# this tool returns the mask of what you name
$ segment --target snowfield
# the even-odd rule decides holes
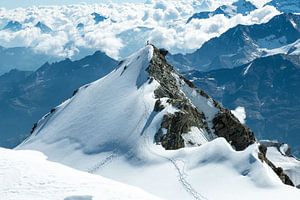
[[[93,175],[67,167],[57,163],[51,162],[46,160],[46,156],[39,152],[33,151],[18,151],[0,148],[0,195],[2,200],[101,200],[105,199],[110,200],[116,200],[120,199],[133,200],[140,199],[145,200],[160,199],[137,188],[123,184],[95,175]]]
[[[266,200],[264,199],[280,200],[285,199],[298,200],[300,196],[300,190],[283,184],[278,177],[267,164],[261,162],[258,158],[258,144],[253,144],[243,151],[236,152],[224,138],[215,139],[198,128],[193,128],[185,135],[185,140],[196,140],[201,146],[168,151],[161,146],[154,143],[154,135],[160,127],[164,114],[176,112],[176,108],[164,101],[165,109],[157,113],[153,112],[155,101],[154,92],[160,84],[155,80],[149,80],[146,70],[153,57],[153,47],[149,45],[120,63],[118,68],[105,77],[81,88],[74,97],[68,100],[56,108],[54,112],[50,113],[40,120],[32,135],[16,148],[41,151],[46,154],[49,160],[58,162],[93,174],[97,174],[124,183],[139,187],[159,197],[167,199],[234,200],[246,199]],[[204,112],[209,122],[217,112],[210,99],[197,96],[192,89],[182,86],[181,90],[191,101],[197,107]]]

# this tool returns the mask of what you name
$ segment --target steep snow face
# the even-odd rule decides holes
[[[23,146],[37,146],[33,144],[39,143],[54,144],[61,141],[65,141],[75,144],[87,154],[92,154],[104,151],[112,150],[116,144],[121,149],[134,145],[141,132],[142,128],[153,109],[155,101],[152,95],[158,83],[154,81],[150,84],[146,83],[147,79],[146,70],[152,57],[153,48],[149,46],[130,57],[126,60],[114,71],[102,79],[81,88],[75,96],[58,107],[55,112],[50,115],[52,116],[41,120],[33,136],[27,140]]]
[[[237,152],[222,138],[212,140],[216,137],[213,126],[213,122],[217,114],[225,114],[229,119],[238,121],[206,94],[178,75],[171,67],[161,59],[162,54],[157,54],[158,49],[149,45],[119,64],[118,68],[103,78],[80,88],[73,98],[69,99],[43,118],[37,125],[32,135],[17,148],[39,150],[46,154],[50,160],[59,162],[84,171],[102,175],[109,178],[140,187],[149,192],[163,198],[172,199],[240,199],[235,190],[242,191],[246,199],[263,199],[272,195],[279,199],[285,198],[296,199],[300,192],[294,188],[283,185],[275,173],[264,163],[257,158],[257,144],[254,144],[243,151]],[[191,147],[168,151],[155,139],[160,129],[162,136],[170,134],[168,142],[175,142],[177,135],[172,135],[170,126],[178,126],[182,121],[181,115],[187,116],[188,120],[185,125],[193,125],[194,120],[198,123],[191,127],[181,134],[183,147]],[[165,119],[169,119],[173,122],[168,124]],[[158,101],[158,96],[163,96]]]
[[[118,199],[134,200],[137,199],[150,200],[159,198],[149,194],[137,188],[123,184],[98,176],[75,170],[57,163],[47,161],[45,156],[42,153],[33,151],[17,151],[0,148],[0,191],[1,199],[10,200],[24,200],[22,199],[39,200],[45,199],[52,200],[83,200]]]

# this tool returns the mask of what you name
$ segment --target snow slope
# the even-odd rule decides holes
[[[266,52],[266,54],[265,56],[273,55],[277,54],[281,54],[296,55],[300,55],[300,39],[299,39],[294,42],[290,44],[286,45],[283,46],[278,48],[272,49],[261,49]]]
[[[280,144],[276,147],[277,146],[269,146],[267,152],[267,156],[276,166],[281,167],[290,178],[297,187],[300,187],[300,161],[298,160],[294,157],[287,155],[286,154],[286,150],[290,149],[288,148],[290,147],[286,144]]]
[[[282,184],[280,180],[268,166],[257,158],[258,150],[257,143],[240,152],[236,152],[223,138],[214,139],[214,135],[207,130],[194,127],[183,136],[187,144],[192,140],[193,147],[178,150],[168,151],[154,142],[154,136],[161,125],[163,117],[166,113],[173,114],[178,110],[168,103],[167,99],[161,99],[164,109],[160,112],[152,112],[156,102],[154,91],[160,86],[159,82],[148,77],[147,69],[153,58],[155,50],[150,44],[119,64],[118,68],[103,78],[81,88],[73,98],[69,99],[43,118],[38,124],[31,136],[16,149],[31,149],[41,151],[47,155],[50,160],[59,162],[81,170],[100,175],[142,188],[147,191],[160,197],[170,199],[240,199],[243,193],[243,199],[264,199],[272,195],[276,199],[287,198],[293,200],[300,196],[300,191]],[[197,95],[196,90],[181,82],[178,75],[172,74],[178,82],[182,93],[190,99],[191,103],[203,112],[206,117],[209,128],[211,128],[211,121],[218,111],[212,99]]]
[[[70,168],[57,163],[47,161],[45,156],[42,153],[34,151],[18,151],[0,148],[0,193],[1,199],[10,200],[22,200],[26,199],[35,200],[101,200],[133,199],[131,200],[141,199],[145,200],[160,199],[145,192],[140,189],[113,181],[96,175],[93,175]]]

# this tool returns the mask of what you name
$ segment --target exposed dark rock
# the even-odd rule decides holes
[[[188,86],[192,88],[196,88],[197,87],[193,84],[195,83],[193,83],[187,79],[182,76],[181,77]]]
[[[78,93],[79,89],[79,88],[75,90],[74,89],[72,96],[72,97],[76,95]]]
[[[163,48],[164,49],[159,49],[161,55],[162,54],[164,56],[165,56],[169,53],[168,50],[167,50]]]
[[[35,130],[37,127],[37,123],[34,123],[33,127],[32,128],[30,133],[32,134]]]
[[[165,115],[159,132],[163,130],[161,129],[166,129],[167,133],[161,137],[161,142],[162,146],[166,149],[171,150],[182,148],[184,147],[184,141],[181,135],[189,132],[191,127],[197,127],[208,130],[209,131],[207,124],[203,119],[205,118],[204,114],[199,112],[197,109],[189,105],[185,105],[184,104],[183,109],[184,112],[177,112],[171,115]]]
[[[213,129],[215,130],[215,134],[220,137],[223,137],[237,149],[235,150],[243,150],[256,141],[254,134],[250,129],[242,125],[241,124],[236,117],[233,116],[230,111],[226,110],[222,112],[218,113],[216,117],[213,120]]]
[[[172,115],[170,114],[164,116],[162,124],[155,137],[155,141],[162,144],[163,148],[170,150],[182,148],[184,147],[184,141],[181,135],[189,132],[191,127],[195,126],[209,131],[207,123],[206,123],[204,114],[196,109],[184,95],[180,90],[177,84],[176,79],[170,74],[176,73],[173,69],[173,67],[166,62],[165,57],[166,53],[162,50],[154,48],[154,55],[149,67],[147,70],[152,77],[160,83],[160,87],[155,91],[155,97],[159,99],[165,97],[169,98],[167,102],[180,110],[180,112],[177,112]],[[157,100],[154,110],[157,111],[161,111],[163,108],[161,104],[160,100]],[[166,129],[166,133],[164,136],[162,129]]]
[[[275,172],[284,184],[292,186],[295,186],[293,182],[291,180],[288,175],[284,173],[283,169],[281,167],[277,167],[268,159],[266,155],[267,151],[267,147],[264,145],[260,145],[259,148],[258,158],[263,162],[264,162],[269,165],[274,172]]]
[[[165,149],[177,149],[185,147],[184,139],[182,138],[182,134],[188,133],[191,129],[191,127],[197,127],[200,129],[204,130],[213,137],[212,131],[209,127],[205,114],[199,108],[195,107],[192,103],[181,90],[180,87],[182,83],[178,83],[176,76],[185,84],[196,91],[200,95],[208,99],[212,99],[203,90],[197,89],[193,83],[185,79],[174,70],[173,67],[166,62],[164,51],[158,49],[154,47],[154,52],[153,57],[147,70],[151,78],[153,77],[156,81],[160,83],[160,87],[155,90],[155,98],[159,99],[162,98],[168,98],[167,102],[179,110],[179,111],[173,114],[168,114],[164,116],[163,121],[160,128],[155,136],[155,141],[162,144]],[[232,115],[230,111],[225,109],[217,102],[213,100],[213,104],[221,111],[219,113],[213,121],[215,134],[220,137],[224,137],[229,142],[238,150],[242,150],[252,144],[256,141],[253,132],[243,125]],[[164,108],[160,106],[161,102],[158,100],[155,105],[154,111],[158,112]],[[165,133],[162,131],[166,129]]]
[[[50,111],[51,114],[55,112],[57,110],[54,108],[53,107]]]
[[[159,99],[158,99],[155,104],[154,109],[155,112],[159,112],[163,110],[165,107],[161,104],[161,100]]]

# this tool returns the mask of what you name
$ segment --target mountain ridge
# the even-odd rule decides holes
[[[259,154],[266,155],[260,151],[252,132],[243,125],[227,110],[223,108],[205,93],[198,90],[188,81],[177,74],[165,60],[166,51],[157,49],[150,44],[135,54],[120,62],[117,68],[105,77],[82,87],[69,99],[54,109],[42,118],[34,128],[31,136],[20,145],[16,149],[32,149],[42,151],[52,160],[92,173],[98,173],[110,178],[138,186],[161,197],[180,199],[205,199],[209,196],[214,196],[207,187],[212,187],[212,181],[205,184],[200,180],[211,180],[220,181],[217,176],[203,178],[208,173],[202,173],[206,166],[225,176],[243,176],[248,177],[237,182],[249,183],[263,187],[278,186],[278,194],[288,195],[286,190],[299,192],[282,184],[286,181],[284,174],[276,175],[269,166],[266,161]],[[166,189],[171,191],[176,190],[176,197],[173,192],[166,194]],[[231,194],[224,199],[233,199]],[[265,195],[269,190],[262,190]],[[152,181],[162,179],[167,181]],[[229,172],[233,170],[235,175]],[[248,189],[254,187],[249,185]]]
[[[238,25],[235,27],[230,29],[218,37],[212,39],[205,43],[197,50],[193,53],[184,55],[180,54],[169,56],[169,61],[178,68],[183,70],[188,68],[188,67],[204,71],[222,68],[232,68],[250,62],[256,58],[267,55],[269,51],[292,43],[300,38],[300,28],[296,28],[300,26],[300,15],[290,14],[283,14],[276,16],[266,23],[253,25]]]

